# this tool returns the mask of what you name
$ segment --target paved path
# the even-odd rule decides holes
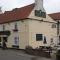
[[[37,57],[30,55],[24,53],[24,52],[16,50],[1,50],[0,48],[0,60],[52,60],[50,59],[49,59],[41,57]]]

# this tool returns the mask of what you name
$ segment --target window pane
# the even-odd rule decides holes
[[[14,43],[15,45],[19,45],[19,37],[15,37],[14,39]]]
[[[35,16],[46,18],[46,12],[42,12],[42,10],[35,10]]]
[[[56,28],[56,24],[52,24],[52,28]]]
[[[43,38],[42,34],[36,34],[36,40],[39,41],[43,40]]]

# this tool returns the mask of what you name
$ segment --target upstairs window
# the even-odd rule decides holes
[[[15,23],[14,28],[13,32],[14,31],[18,31],[18,28],[17,23]]]
[[[17,27],[17,23],[15,23],[15,29],[19,29]]]
[[[5,29],[5,25],[3,25],[3,32]]]
[[[52,24],[52,28],[56,28],[56,24]]]

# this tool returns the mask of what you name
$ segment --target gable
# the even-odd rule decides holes
[[[28,17],[29,18],[41,20],[52,22],[57,22],[55,21],[47,14],[46,13],[46,18],[35,16],[35,11],[34,13],[35,9],[36,8],[34,8]]]

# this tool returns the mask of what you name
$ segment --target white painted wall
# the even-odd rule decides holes
[[[29,45],[32,46],[33,48],[39,47],[39,46],[44,46],[44,45],[49,46],[50,45],[50,42],[52,37],[55,44],[57,41],[56,39],[57,38],[57,29],[56,28],[52,28],[52,25],[53,23],[46,23],[46,22],[41,22],[36,20],[34,20],[35,18],[33,20],[28,19],[28,20],[25,20],[23,22],[22,21],[12,22],[11,23],[6,23],[4,24],[5,25],[5,30],[8,30],[11,31],[11,35],[8,37],[7,47],[11,48],[13,44],[14,45],[14,37],[17,36],[19,37],[19,47],[20,49],[25,49],[25,47]],[[43,36],[46,36],[47,44],[43,44],[43,40],[42,41],[36,41],[36,34],[43,34]],[[13,32],[14,26],[15,23],[17,23],[18,26],[18,32],[17,33]],[[47,17],[47,19],[44,19],[44,21],[46,20],[47,21],[49,20],[49,22],[53,22],[51,18]],[[2,26],[3,24],[0,25],[0,31],[2,31]],[[39,18],[36,18],[36,19],[39,19]],[[55,22],[54,22],[55,23]]]
[[[36,48],[37,47],[47,45],[45,46],[50,46],[51,37],[52,38],[53,38],[54,43],[56,43],[57,33],[57,32],[56,28],[50,28],[52,27],[52,23],[49,23],[37,21],[33,20],[29,20],[29,45],[32,46],[34,47],[32,48]],[[36,41],[36,34],[43,34],[43,36],[46,36],[47,44],[44,44],[42,39],[42,41]]]
[[[7,23],[3,24],[5,25],[5,30],[9,30],[11,33],[11,34],[8,38],[7,47],[11,48],[12,46],[13,44],[14,46],[14,37],[19,37],[19,48],[23,49],[28,45],[29,37],[28,39],[29,36],[28,29],[29,31],[28,22],[27,20],[22,21],[24,22],[20,21]],[[18,32],[15,32],[13,31],[15,23],[17,23],[18,28]],[[0,31],[2,31],[3,25],[2,23],[0,26]]]

